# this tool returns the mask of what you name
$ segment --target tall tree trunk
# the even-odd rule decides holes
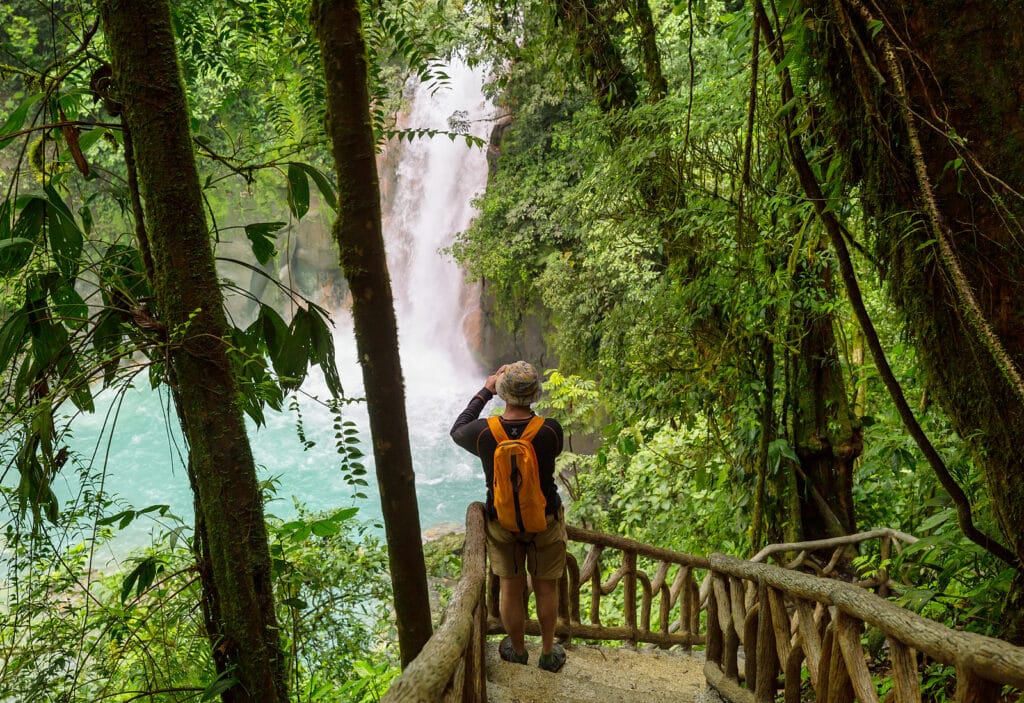
[[[648,86],[650,102],[655,103],[664,98],[668,91],[667,82],[662,71],[660,53],[657,44],[657,33],[648,0],[627,0],[627,8],[635,23],[644,64],[644,73]]]
[[[189,115],[176,54],[169,7],[167,0],[103,0],[99,6],[111,57],[117,96],[123,107],[122,122],[131,133],[152,258],[154,292],[159,315],[168,332],[168,374],[174,381],[197,494],[197,526],[205,529],[204,549],[208,550],[215,593],[203,594],[216,605],[210,612],[219,614],[218,631],[208,633],[218,656],[239,683],[222,694],[225,702],[284,703],[288,700],[284,665],[273,601],[269,554],[260,489],[224,341],[228,330],[203,207],[189,126]]]
[[[569,33],[586,82],[601,109],[605,111],[628,109],[637,102],[638,92],[632,74],[624,63],[599,13],[597,0],[553,0],[556,16]]]
[[[764,546],[766,505],[768,498],[768,480],[770,456],[770,445],[776,434],[775,409],[775,377],[776,373],[775,346],[772,335],[775,318],[775,305],[767,306],[765,313],[766,330],[761,339],[761,352],[763,367],[762,377],[764,386],[759,422],[760,430],[757,453],[754,461],[756,479],[753,510],[750,528],[750,541],[751,553],[756,553]]]
[[[879,237],[892,294],[913,330],[930,388],[960,434],[970,443],[987,485],[993,513],[1020,566],[1024,561],[1024,467],[1019,442],[1024,433],[1024,318],[1024,249],[1022,241],[1024,166],[1024,98],[1019,77],[1024,73],[1024,15],[1000,0],[983,0],[967,5],[952,0],[900,1],[880,5],[849,0],[817,0],[804,3],[822,20],[815,23],[822,70],[837,143],[849,158],[854,176],[863,181],[867,212],[880,224]],[[1018,577],[1007,619],[1010,638],[1024,641],[1024,580]]]
[[[350,287],[357,348],[363,374],[383,516],[385,527],[403,667],[413,660],[432,633],[416,492],[411,457],[396,322],[381,226],[380,198],[367,81],[367,61],[358,0],[316,0],[311,10],[321,47],[327,90],[328,128],[339,186],[339,209],[333,232],[340,250],[340,262]]]
[[[850,410],[833,330],[834,319],[831,314],[798,308],[794,312],[789,324],[799,337],[793,342],[798,351],[793,356],[794,379],[792,418],[792,433],[794,449],[801,463],[796,482],[799,488],[802,535],[805,540],[821,539],[855,533],[856,529],[852,490],[854,462],[862,451],[861,430]]]

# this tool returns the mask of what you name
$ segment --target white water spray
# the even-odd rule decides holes
[[[421,526],[462,522],[467,504],[484,496],[483,476],[478,460],[454,445],[447,432],[459,411],[482,384],[487,372],[474,361],[463,330],[467,297],[463,272],[440,250],[450,244],[455,233],[467,227],[473,215],[471,200],[485,188],[487,168],[485,151],[441,136],[405,142],[395,152],[398,163],[383,206],[386,246],[395,298]],[[164,430],[175,423],[166,396],[141,384],[128,394],[112,434],[103,411],[76,419],[74,449],[87,458],[97,452],[107,467],[107,487],[134,508],[166,503],[189,522],[192,499],[182,462],[184,446],[176,429]],[[328,510],[353,504],[353,489],[344,481],[335,447],[334,418],[322,405],[300,397],[305,437],[315,444],[304,448],[296,436],[294,413],[266,412],[266,427],[250,428],[250,438],[261,478],[279,478],[279,498],[267,511],[284,518],[293,513],[291,495],[312,510]],[[424,87],[417,88],[406,122],[410,128],[448,129],[447,120],[456,111],[465,112],[473,134],[486,138],[491,110],[481,93],[481,76],[458,62],[449,67],[450,84],[432,94]],[[351,320],[346,311],[338,314],[335,340],[339,369],[348,397],[362,396],[362,374],[357,362]],[[367,457],[368,500],[355,502],[363,519],[380,518],[372,457]],[[148,528],[140,522],[121,535],[122,546],[109,554],[112,561],[146,540]],[[365,405],[346,406],[344,413],[360,426],[362,450],[371,455]],[[326,385],[313,373],[302,390],[326,399]],[[67,488],[57,488],[63,502],[78,492],[72,475],[63,475]]]
[[[394,144],[382,168],[382,181],[387,181],[382,202],[384,236],[395,304],[409,428],[423,525],[461,520],[467,499],[482,498],[483,480],[478,461],[455,446],[447,433],[455,418],[488,374],[473,358],[464,328],[466,316],[474,311],[476,303],[469,298],[464,273],[443,250],[451,244],[455,234],[467,228],[475,213],[471,202],[486,187],[487,165],[485,149],[470,145],[460,136],[453,140],[442,135]],[[408,128],[450,131],[448,119],[457,113],[460,120],[468,123],[472,135],[487,140],[493,109],[481,93],[482,75],[456,60],[447,69],[449,84],[432,92],[428,86],[417,85],[409,111],[402,121]],[[347,391],[361,375],[353,354],[345,360],[342,350],[352,349],[350,321],[346,320],[336,341]]]
[[[384,205],[385,238],[399,324],[403,362],[411,399],[425,399],[436,394],[438,383],[462,387],[467,379],[477,377],[480,371],[468,348],[463,327],[465,282],[461,269],[440,250],[450,245],[454,234],[468,227],[474,213],[471,202],[486,186],[487,166],[483,149],[469,146],[462,137],[451,140],[443,135],[403,142],[392,197]],[[423,84],[417,88],[407,121],[410,128],[448,130],[448,118],[457,112],[464,116],[473,135],[486,140],[491,107],[481,93],[481,77],[459,61],[449,67],[450,84],[432,93]]]

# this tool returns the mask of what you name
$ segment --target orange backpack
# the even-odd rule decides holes
[[[541,488],[538,462],[532,441],[544,423],[543,417],[534,416],[528,424],[520,438],[513,440],[508,437],[497,416],[491,416],[487,421],[491,432],[498,443],[494,453],[493,488],[493,500],[500,524],[511,532],[542,532],[546,527],[546,499]]]

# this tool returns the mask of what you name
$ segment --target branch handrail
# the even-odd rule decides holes
[[[473,502],[466,511],[466,535],[462,558],[462,575],[443,613],[441,622],[418,656],[410,663],[382,698],[382,703],[450,701],[465,701],[469,703],[486,703],[486,680],[484,668],[484,592],[486,567],[483,505]]]
[[[1024,689],[1024,649],[984,635],[954,630],[902,608],[853,584],[717,554],[710,556],[713,583],[707,605],[708,617],[706,679],[729,700],[738,703],[773,701],[781,685],[787,703],[800,702],[801,669],[806,667],[819,699],[878,703],[880,699],[865,660],[861,637],[865,624],[879,629],[887,638],[891,658],[892,703],[921,703],[917,652],[957,669],[957,703],[982,703],[996,700],[1003,684]],[[738,649],[741,644],[745,652],[744,675],[739,674]],[[757,593],[752,603],[746,599],[753,589]]]
[[[782,690],[785,703],[799,703],[805,676],[821,701],[881,703],[861,642],[864,626],[876,627],[887,638],[890,664],[883,675],[892,681],[885,703],[921,703],[919,653],[956,669],[957,703],[991,703],[1005,684],[1024,690],[1024,648],[978,634],[956,631],[899,607],[856,584],[718,554],[701,557],[647,545],[617,536],[566,526],[569,540],[588,545],[582,568],[570,551],[560,586],[556,634],[562,639],[580,638],[685,647],[706,646],[705,679],[731,703],[769,703]],[[498,614],[498,581],[486,569],[483,505],[476,502],[468,508],[462,575],[433,637],[382,698],[385,703],[412,701],[486,701],[485,634],[504,632]],[[892,544],[913,543],[917,539],[894,530],[875,530],[834,540],[776,545],[761,551],[756,559],[784,552],[839,548],[878,537],[883,540],[883,562]],[[600,600],[623,584],[622,626],[600,624]],[[590,586],[589,622],[581,622],[580,592]],[[613,551],[622,552],[621,562],[603,571],[601,560]],[[656,562],[653,578],[637,565],[640,558]],[[707,569],[705,601],[694,572]],[[530,620],[526,632],[539,635],[539,623]]]

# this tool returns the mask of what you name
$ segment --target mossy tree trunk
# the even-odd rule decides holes
[[[339,212],[334,228],[342,268],[350,286],[358,356],[362,368],[389,558],[403,667],[413,660],[432,633],[425,569],[405,405],[405,398],[392,293],[383,240],[379,191],[367,80],[367,59],[358,0],[315,0],[311,12],[321,47],[327,90],[328,129],[336,168],[339,193]]]
[[[664,98],[668,91],[667,82],[662,70],[660,53],[657,43],[657,31],[648,0],[628,0],[626,7],[632,18],[638,35],[638,41],[642,54],[645,78],[647,82],[650,102],[654,103]]]
[[[815,14],[815,39],[836,141],[847,158],[852,179],[862,184],[867,211],[878,225],[878,243],[891,291],[914,335],[931,390],[961,436],[969,442],[985,480],[994,516],[1011,552],[1024,564],[1024,389],[1020,380],[1024,356],[1024,164],[1024,96],[1020,78],[1024,73],[1024,16],[1016,2],[984,0],[967,5],[953,0],[901,1],[880,4],[847,0],[816,0],[802,3]],[[1024,582],[1019,578],[1007,610],[1008,636],[1024,641]]]
[[[794,350],[791,360],[792,376],[790,425],[793,448],[799,460],[799,470],[796,477],[800,509],[801,539],[810,540],[840,536],[857,532],[852,492],[854,464],[862,449],[862,433],[858,421],[853,417],[847,397],[847,390],[833,327],[835,320],[830,312],[814,309],[814,303],[793,308],[789,322]],[[814,277],[812,295],[831,295],[827,281],[817,274],[806,274]]]
[[[603,19],[604,11],[600,8],[598,0],[552,0],[556,17],[569,35],[583,76],[600,108],[605,112],[628,109],[637,103],[638,90],[632,73],[623,61]],[[647,7],[648,18],[650,13]]]
[[[215,606],[207,612],[219,614],[218,630],[208,632],[219,665],[239,682],[222,695],[229,702],[282,703],[288,700],[284,663],[274,608],[267,537],[260,489],[225,344],[227,327],[204,210],[189,125],[189,114],[177,59],[168,0],[104,0],[98,5],[111,56],[117,101],[123,105],[122,120],[131,137],[146,221],[145,233],[151,250],[156,307],[168,334],[167,371],[177,396],[197,501],[196,528],[206,533],[201,549],[206,551],[212,583],[204,579],[206,599]]]

